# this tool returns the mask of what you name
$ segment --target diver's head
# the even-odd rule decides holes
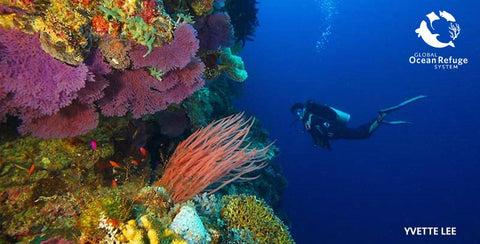
[[[302,120],[305,114],[305,108],[304,104],[300,103],[295,103],[290,109],[292,113],[293,114],[300,120]]]

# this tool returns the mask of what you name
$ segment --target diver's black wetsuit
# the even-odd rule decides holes
[[[314,144],[321,146],[326,149],[331,150],[329,140],[340,139],[363,139],[368,138],[371,134],[370,127],[375,120],[367,124],[362,125],[356,128],[349,128],[344,124],[337,121],[337,113],[331,108],[327,106],[316,103],[312,101],[308,101],[305,106],[305,114],[302,120],[304,124],[310,119],[311,123],[311,129],[308,130],[314,141]]]
[[[370,137],[373,132],[382,124],[394,125],[405,124],[410,124],[410,122],[401,120],[393,121],[385,121],[384,118],[389,114],[413,102],[427,97],[424,95],[420,95],[406,100],[394,106],[383,109],[378,111],[378,116],[369,123],[360,126],[356,128],[348,128],[346,125],[349,119],[349,115],[330,107],[309,101],[305,104],[301,103],[297,103],[292,106],[290,110],[296,117],[302,121],[314,140],[314,144],[322,147],[331,151],[329,140],[340,139],[364,139]]]

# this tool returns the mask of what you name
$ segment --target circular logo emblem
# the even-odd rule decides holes
[[[453,42],[459,35],[461,30],[459,25],[451,14],[445,11],[440,11],[438,16],[434,11],[426,15],[429,20],[422,20],[419,27],[415,31],[418,35],[418,37],[421,37],[425,43],[435,48],[443,48],[448,46],[455,47]]]

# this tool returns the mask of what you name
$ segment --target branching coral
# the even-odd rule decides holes
[[[242,239],[249,239],[251,235],[255,243],[294,243],[286,227],[278,217],[276,217],[272,209],[262,200],[258,199],[254,196],[242,195],[232,195],[228,196],[224,196],[222,200],[225,204],[221,211],[221,216],[225,221],[228,228],[238,230],[245,236],[241,236]]]
[[[236,180],[249,180],[258,178],[256,177],[246,177],[245,174],[262,168],[267,165],[263,162],[268,151],[268,146],[262,149],[249,149],[249,144],[245,145],[246,139],[251,126],[251,119],[245,121],[242,113],[213,122],[205,128],[199,130],[194,133],[184,141],[178,145],[173,155],[170,159],[167,165],[163,176],[157,184],[165,187],[169,193],[171,198],[176,202],[183,202],[188,200],[214,183],[220,182],[221,184],[210,192],[211,194],[227,184]]]

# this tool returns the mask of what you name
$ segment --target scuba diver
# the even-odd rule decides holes
[[[378,111],[378,116],[371,122],[360,126],[356,128],[348,128],[346,124],[350,120],[350,115],[337,109],[324,105],[316,103],[310,100],[305,103],[296,103],[291,107],[291,111],[296,117],[295,121],[299,120],[303,122],[306,130],[310,133],[314,141],[314,146],[319,146],[331,151],[330,140],[341,139],[365,139],[371,136],[381,124],[395,125],[400,124],[408,124],[411,122],[403,121],[386,121],[385,117],[391,113],[415,101],[426,97],[427,96],[420,95],[405,101],[395,106]]]

